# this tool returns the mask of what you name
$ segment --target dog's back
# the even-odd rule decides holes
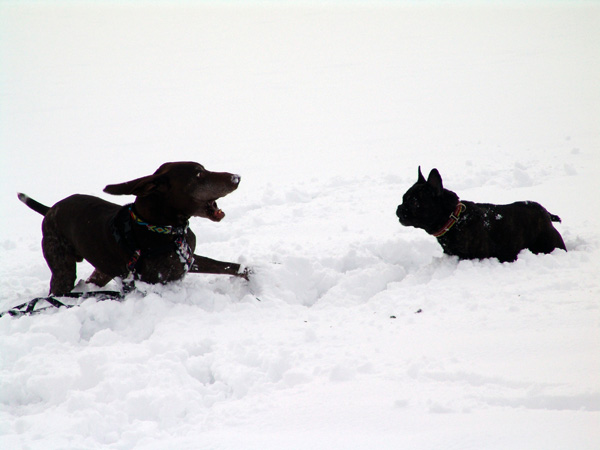
[[[503,205],[499,205],[461,201],[466,205],[466,209],[456,227],[455,232],[440,237],[439,241],[446,253],[452,254],[464,259],[496,257],[503,262],[511,262],[516,260],[520,251],[527,249],[534,253],[549,253],[558,248],[566,250],[562,237],[552,224],[553,218],[561,220],[556,216],[551,214],[542,206],[538,202],[524,201]]]

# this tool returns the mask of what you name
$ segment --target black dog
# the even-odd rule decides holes
[[[457,256],[461,259],[477,259],[494,257],[503,262],[514,262],[521,250],[528,249],[534,253],[549,253],[558,248],[566,250],[562,237],[551,223],[561,221],[559,217],[551,214],[539,204],[534,202],[518,202],[507,205],[495,205],[460,201],[457,195],[443,187],[441,177],[436,168],[431,171],[427,180],[423,176],[419,167],[418,181],[404,194],[402,204],[398,206],[396,214],[401,224],[423,229],[437,238],[445,253]]]
[[[137,279],[150,283],[165,283],[183,278],[186,272],[225,274],[248,278],[248,271],[242,271],[239,264],[214,260],[193,254],[197,239],[188,226],[189,217],[203,217],[218,222],[226,215],[217,206],[216,200],[234,191],[239,185],[240,177],[234,174],[210,172],[196,162],[173,162],[163,164],[154,174],[119,184],[106,186],[104,191],[110,194],[136,196],[134,203],[123,207],[89,195],[72,195],[49,208],[23,194],[18,197],[28,206],[44,216],[42,250],[52,274],[49,294],[67,294],[73,289],[76,278],[76,263],[85,259],[96,269],[87,281],[102,287],[115,277],[124,278],[131,274]]]

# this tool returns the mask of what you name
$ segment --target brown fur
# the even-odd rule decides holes
[[[72,291],[76,278],[76,263],[84,259],[94,266],[95,270],[87,281],[102,287],[115,277],[125,277],[130,273],[127,267],[133,253],[115,238],[114,225],[115,219],[122,207],[93,196],[75,194],[62,200],[49,208],[20,193],[19,198],[32,209],[44,215],[42,248],[44,256],[52,273],[50,294],[63,294]],[[161,226],[185,227],[189,218],[193,216],[219,221],[225,216],[217,206],[215,201],[238,188],[240,177],[229,173],[218,173],[205,170],[203,166],[194,162],[173,162],[163,164],[154,174],[118,184],[106,186],[105,192],[116,195],[136,195],[132,210],[145,222]],[[130,229],[134,240],[142,252],[133,272],[136,278],[149,283],[164,283],[182,278],[186,272],[185,263],[175,249],[172,235],[159,234],[133,222]],[[193,254],[194,260],[190,272],[225,274],[247,277],[247,272],[240,272],[240,264],[218,261]],[[196,240],[194,233],[189,228],[184,236],[191,252],[195,250]]]

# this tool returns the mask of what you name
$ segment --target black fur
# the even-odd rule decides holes
[[[458,220],[446,233],[437,238],[445,253],[451,255],[455,255],[462,259],[477,259],[494,257],[503,262],[514,262],[521,250],[528,249],[534,253],[549,253],[558,248],[566,250],[562,237],[551,222],[561,222],[559,217],[550,213],[538,203],[527,201],[503,205],[470,202],[462,200],[465,207]],[[455,193],[443,187],[442,179],[436,168],[431,171],[426,181],[419,166],[418,181],[403,195],[403,203],[398,206],[396,213],[402,225],[420,228],[433,235],[444,228],[457,206],[459,199]]]

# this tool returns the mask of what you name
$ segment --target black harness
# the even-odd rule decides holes
[[[122,207],[112,221],[111,226],[112,233],[117,243],[131,255],[127,265],[127,269],[129,273],[135,273],[135,268],[138,262],[141,257],[150,258],[174,251],[178,254],[186,272],[188,272],[193,265],[194,259],[193,253],[186,240],[186,236],[188,229],[188,222],[183,226],[160,226],[149,224],[139,217],[134,211],[134,204],[129,204]],[[133,231],[133,226],[142,226],[152,232],[165,235],[173,235],[173,240],[169,243],[157,246],[142,248],[135,238]]]

